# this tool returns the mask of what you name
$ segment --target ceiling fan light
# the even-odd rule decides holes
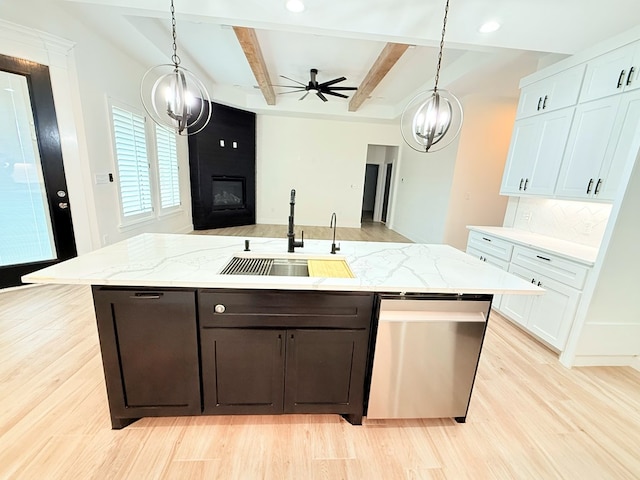
[[[287,0],[286,5],[287,10],[294,13],[300,13],[304,11],[305,10],[305,6],[302,0]]]

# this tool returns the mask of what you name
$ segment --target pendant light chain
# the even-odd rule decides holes
[[[177,68],[180,63],[180,58],[177,54],[176,27],[175,12],[173,0],[171,0],[171,9],[170,7],[172,22],[173,52],[171,59],[175,66]]]
[[[437,91],[440,73],[441,64],[443,53],[445,34],[448,14],[449,6],[449,0],[446,1],[446,2],[441,39],[437,66],[435,79],[434,92]]]

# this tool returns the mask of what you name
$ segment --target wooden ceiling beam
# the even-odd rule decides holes
[[[271,85],[268,70],[262,54],[255,30],[252,28],[233,26],[233,29],[236,35],[254,75],[260,89],[267,104],[272,105],[276,105],[276,93]]]
[[[350,100],[348,110],[354,113],[359,108],[383,79],[408,48],[411,45],[405,44],[391,43],[387,43],[371,68],[355,94]]]

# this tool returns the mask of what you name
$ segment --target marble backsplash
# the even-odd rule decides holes
[[[608,221],[612,206],[607,204],[558,200],[551,199],[517,198],[512,197],[509,201],[516,201],[517,205],[512,220],[514,225],[507,225],[523,230],[597,248],[600,246]]]

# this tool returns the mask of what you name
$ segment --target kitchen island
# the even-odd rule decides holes
[[[330,255],[330,241],[305,240],[305,248],[287,254],[287,239],[250,238],[248,252],[241,237],[152,234],[144,234],[22,277],[28,283],[90,284],[92,288],[113,428],[121,428],[143,416],[222,414],[338,413],[357,425],[366,413],[376,337],[379,305],[382,297],[480,301],[488,305],[493,294],[541,294],[543,290],[446,245],[364,242],[342,242],[340,255]],[[224,275],[219,274],[233,257],[294,259],[345,260],[354,278],[290,276]],[[483,335],[489,308],[484,314]]]

